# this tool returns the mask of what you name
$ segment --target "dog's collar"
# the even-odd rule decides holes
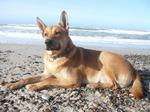
[[[59,55],[50,57],[49,61],[52,62],[64,56],[69,52],[71,51],[69,50],[71,49],[67,48],[63,50]]]

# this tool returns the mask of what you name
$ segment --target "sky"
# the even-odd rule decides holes
[[[0,0],[0,24],[36,24],[36,19],[35,19],[37,16],[41,18],[45,23],[50,25],[58,22],[61,11],[64,10],[68,13],[69,21],[70,26],[78,27],[76,26],[85,27],[90,27],[109,28],[113,28],[132,29],[149,30],[150,32],[150,0]]]

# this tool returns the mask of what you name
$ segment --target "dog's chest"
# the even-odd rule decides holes
[[[57,73],[56,72],[56,77],[63,78],[64,79],[68,79],[70,74],[67,69],[68,68],[65,68],[61,70]]]
[[[46,66],[48,73],[55,75],[54,76],[58,78],[62,78],[67,79],[68,77],[69,72],[68,69],[57,65],[58,64],[48,63],[47,62]]]
[[[52,74],[57,74],[55,73],[59,72],[59,67],[56,65],[49,62],[45,64],[45,66],[48,72]]]
[[[63,69],[56,71],[55,72],[54,76],[61,79],[68,79],[71,75],[68,70],[67,68],[63,68]]]

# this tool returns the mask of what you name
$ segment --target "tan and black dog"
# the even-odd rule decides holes
[[[69,36],[69,28],[67,15],[65,11],[64,10],[61,14],[60,21],[58,25],[50,26],[45,25],[37,16],[37,23],[42,33],[42,35],[45,40],[46,48],[44,56],[44,73],[27,78],[14,83],[7,84],[7,88],[10,89],[16,89],[21,87],[26,86],[26,88],[32,91],[39,90],[47,88],[51,86],[57,86],[67,88],[72,88],[79,87],[82,85],[80,84],[85,84],[90,88],[107,88],[116,89],[119,87],[123,88],[124,87],[132,86],[131,93],[136,98],[140,99],[144,96],[141,81],[140,75],[139,74],[126,59],[119,55],[114,53],[102,51],[91,50],[78,47],[75,46]]]

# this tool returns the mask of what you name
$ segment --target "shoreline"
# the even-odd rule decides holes
[[[87,46],[82,48],[97,50],[100,51],[107,51],[117,53],[123,55],[150,55],[150,49],[145,49],[127,48],[111,47],[105,47],[107,46],[101,47],[97,47],[99,48]],[[17,44],[11,43],[13,44],[5,43],[7,44],[3,43],[0,43],[0,48],[3,49],[9,48],[11,50],[18,50],[18,52],[23,50],[28,49],[31,53],[34,52],[38,52],[40,56],[41,55],[43,55],[39,53],[42,53],[44,50],[45,45],[43,44],[39,45],[35,44],[37,45],[33,44]]]

